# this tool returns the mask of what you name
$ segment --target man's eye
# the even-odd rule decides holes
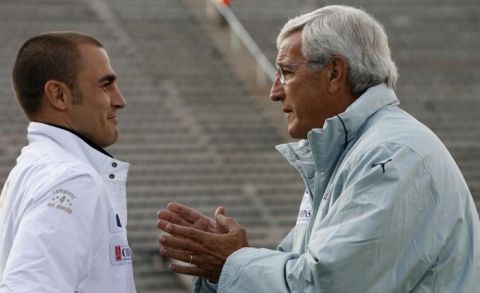
[[[281,68],[283,73],[285,74],[289,74],[294,72],[293,71],[291,67],[287,66],[284,66]]]

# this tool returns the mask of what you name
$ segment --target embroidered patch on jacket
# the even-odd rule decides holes
[[[111,265],[115,266],[120,265],[131,264],[132,262],[132,253],[127,241],[112,240],[110,243],[110,255]]]
[[[76,197],[72,192],[66,189],[59,188],[54,190],[53,190],[51,194],[52,196],[50,200],[46,206],[52,208],[56,209],[61,210],[69,214],[72,214],[73,210],[72,211],[73,202]]]
[[[305,191],[301,204],[296,223],[298,225],[304,225],[309,224],[312,213],[312,208],[310,196],[308,191]]]

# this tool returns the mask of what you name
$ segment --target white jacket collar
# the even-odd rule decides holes
[[[112,170],[112,164],[116,170],[128,169],[129,164],[110,157],[100,152],[89,145],[79,137],[73,133],[60,128],[42,123],[34,122],[30,122],[28,128],[28,133],[27,137],[29,142],[33,143],[37,142],[41,143],[49,140],[61,146],[61,148],[72,154],[72,155],[80,160],[84,161],[95,169],[98,173],[103,174]],[[119,180],[126,180],[126,172],[121,172],[117,175],[124,174],[123,178],[116,178]]]

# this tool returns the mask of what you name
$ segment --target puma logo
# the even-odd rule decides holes
[[[389,162],[393,160],[391,159],[389,159],[383,162],[372,164],[371,168],[372,166],[372,168],[377,166],[381,166],[382,170],[382,173],[385,173],[385,165]]]

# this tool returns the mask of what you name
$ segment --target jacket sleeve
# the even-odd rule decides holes
[[[326,194],[314,221],[306,253],[300,254],[263,249],[245,248],[234,253],[227,260],[222,271],[217,292],[410,292],[431,265],[441,247],[442,239],[437,201],[431,177],[420,156],[407,147],[395,145],[385,145],[373,149],[340,169],[331,194]],[[318,216],[326,204],[328,208],[324,215]],[[336,200],[328,201],[328,197],[338,195]]]
[[[92,228],[94,224],[96,211],[98,207],[99,189],[93,178],[88,175],[69,176],[63,178],[61,182],[51,186],[46,193],[24,196],[25,201],[21,205],[15,218],[16,232],[4,270],[0,288],[0,292],[5,293],[33,292],[60,293],[74,292],[80,282],[88,272],[90,247],[96,236],[92,234]],[[36,193],[31,188],[30,192]]]
[[[212,283],[207,280],[208,279],[202,278],[196,278],[194,282],[194,286],[193,291],[195,293],[213,293],[217,292],[217,284]]]
[[[197,278],[194,283],[194,287],[193,292],[196,293],[213,293],[217,292],[218,288],[218,284],[214,284],[203,278]],[[293,243],[293,239],[295,229],[292,229],[279,246],[278,249],[280,251],[270,250],[266,250],[268,249],[262,250],[266,253],[278,254],[279,251],[283,252],[284,251],[288,251],[292,249]],[[285,254],[282,256],[289,258],[293,258],[295,254]],[[256,249],[253,249],[254,253],[255,253]],[[238,250],[236,253],[240,253]],[[228,276],[226,277],[223,278],[229,278]]]

